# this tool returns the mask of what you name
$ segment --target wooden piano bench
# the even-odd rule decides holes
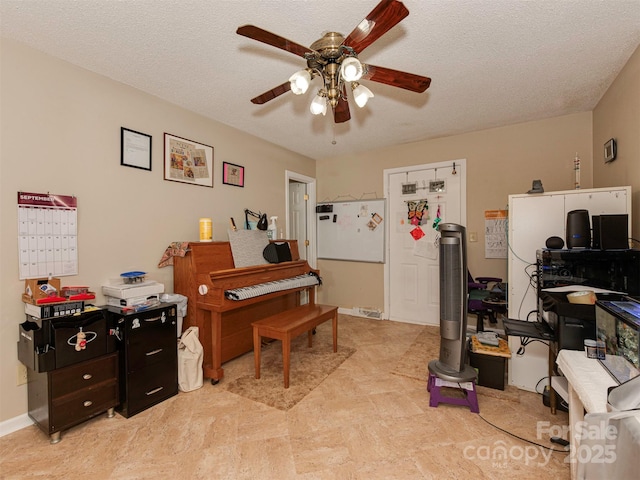
[[[281,340],[284,372],[284,388],[289,388],[290,354],[291,340],[305,332],[308,334],[308,346],[312,347],[313,330],[322,323],[331,319],[333,330],[333,351],[337,353],[337,341],[338,307],[318,304],[305,304],[252,323],[253,331],[254,360],[255,364],[255,378],[260,379],[261,347],[262,337]]]

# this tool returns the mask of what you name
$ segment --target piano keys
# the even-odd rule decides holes
[[[294,288],[316,285],[320,284],[319,276],[313,271],[306,275],[300,275],[295,277],[238,288],[227,290],[225,292],[225,298],[232,300],[245,300],[251,298]]]

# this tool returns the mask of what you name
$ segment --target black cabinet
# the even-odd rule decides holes
[[[29,415],[44,432],[50,435],[51,443],[60,442],[60,432],[106,411],[111,418],[114,414],[114,408],[118,402],[118,353],[112,353],[69,366],[39,373],[28,367],[28,401]]]
[[[128,418],[178,393],[177,342],[177,305],[163,303],[156,307],[139,312],[127,312],[115,307],[110,309],[119,342],[120,362],[120,404],[117,409],[120,414]]]
[[[583,304],[572,304],[568,301],[566,292],[561,293],[539,292],[539,299],[540,315],[546,315],[547,322],[551,328],[555,333],[558,351],[563,349],[574,350],[582,350],[584,347],[584,340],[587,339],[595,340],[596,336],[595,317],[595,305]]]
[[[105,309],[93,308],[78,314],[44,318],[26,315],[26,320],[19,325],[18,358],[27,368],[28,392],[28,415],[50,438],[52,444],[60,441],[62,431],[106,411],[111,418],[114,414],[114,407],[119,403],[118,362],[115,340],[108,325],[108,313]]]

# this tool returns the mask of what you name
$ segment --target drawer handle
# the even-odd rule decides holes
[[[93,403],[92,401],[88,400],[83,403],[84,407],[90,407]]]
[[[85,373],[87,374],[84,374],[82,378],[85,380],[88,380],[92,378],[92,374],[91,374]]]
[[[163,351],[163,349],[161,348],[146,353],[147,356],[151,356],[159,353]]]
[[[160,391],[165,387],[159,387],[155,389],[145,393],[147,394],[145,395],[149,396],[159,392]]]
[[[144,319],[145,322],[152,322],[156,321],[161,320],[162,316],[156,316],[158,317],[153,317]]]

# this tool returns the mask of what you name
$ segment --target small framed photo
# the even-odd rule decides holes
[[[152,171],[152,136],[122,127],[121,128],[121,165]]]
[[[227,162],[223,162],[223,184],[231,185],[240,187],[244,187],[244,167]]]
[[[613,138],[609,140],[604,144],[604,157],[605,163],[611,162],[616,159],[617,151],[615,138],[614,140]]]
[[[213,147],[167,133],[164,133],[164,179],[166,180],[213,188],[213,159],[214,151]]]

